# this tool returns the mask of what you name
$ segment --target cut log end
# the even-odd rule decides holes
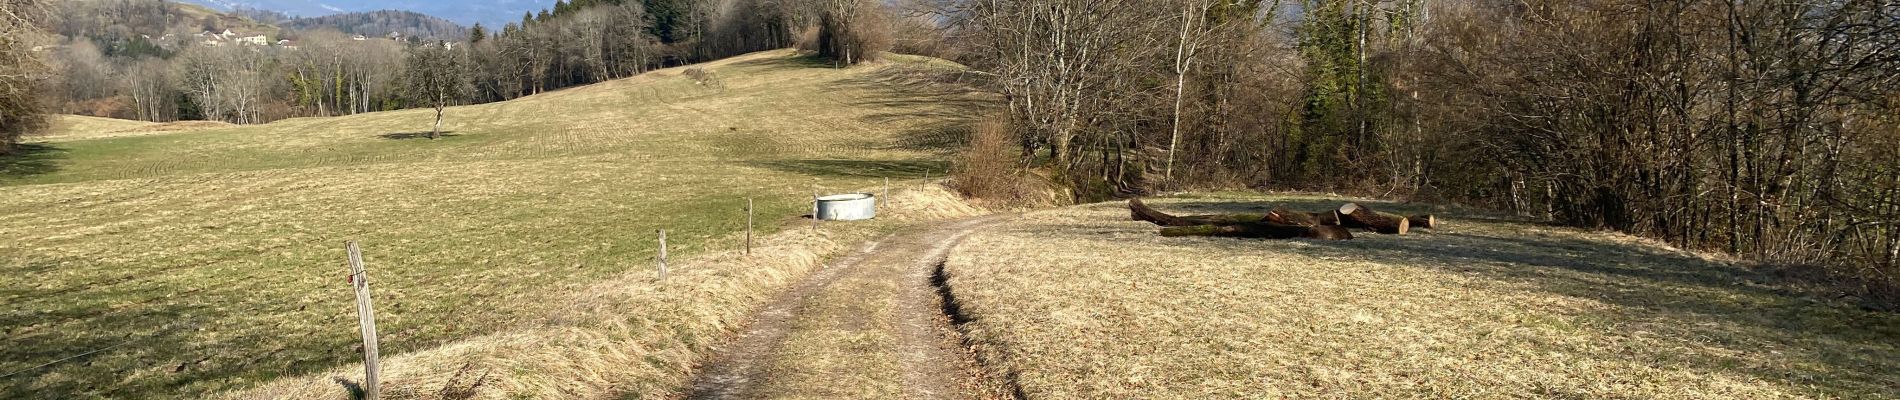
[[[1407,218],[1379,213],[1367,207],[1354,203],[1346,203],[1336,210],[1341,226],[1370,230],[1382,234],[1405,234],[1409,229]]]
[[[1408,217],[1407,218],[1411,223],[1411,227],[1432,230],[1438,229],[1440,226],[1434,215],[1428,214],[1421,214]]]

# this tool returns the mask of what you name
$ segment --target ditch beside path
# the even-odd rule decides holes
[[[888,236],[843,259],[836,260],[778,296],[756,314],[737,338],[719,350],[694,378],[689,399],[809,398],[872,398],[951,399],[998,397],[999,389],[982,378],[974,358],[962,345],[931,279],[949,252],[965,236],[1005,220],[1007,216],[991,215],[935,224]]]

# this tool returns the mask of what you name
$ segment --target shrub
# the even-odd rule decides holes
[[[1004,120],[993,118],[977,123],[971,133],[969,144],[957,157],[953,166],[951,187],[962,195],[993,206],[1012,207],[1026,207],[1057,204],[1059,196],[1048,182],[1020,167],[1018,157],[1021,153],[1013,128]]]

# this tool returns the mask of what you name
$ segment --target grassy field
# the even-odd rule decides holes
[[[949,286],[970,323],[965,326],[996,375],[1010,376],[1031,398],[1900,398],[1900,317],[1788,291],[1762,273],[1618,234],[1587,232],[1440,210],[1449,229],[1401,237],[1365,235],[1351,242],[1280,241],[1157,237],[1154,225],[1130,221],[1124,204],[1111,203],[1032,213],[1009,227],[975,235],[953,253],[946,267]],[[1338,201],[1316,197],[1227,194],[1155,200],[1156,208],[1177,213],[1234,212],[1270,203],[1317,211],[1337,206]],[[1369,201],[1375,209],[1398,212],[1430,210]]]
[[[626,290],[619,305],[667,297],[626,277],[650,273],[655,229],[667,228],[675,257],[730,248],[743,224],[744,198],[757,196],[760,223],[767,231],[798,220],[815,186],[829,192],[878,186],[887,175],[903,186],[928,170],[940,171],[966,117],[988,100],[925,83],[930,75],[960,70],[939,61],[902,57],[885,64],[840,70],[780,50],[707,64],[726,83],[723,89],[696,84],[675,69],[505,102],[448,109],[445,139],[418,139],[431,122],[428,109],[291,120],[262,125],[123,136],[100,133],[140,127],[96,121],[64,124],[65,130],[0,165],[0,300],[0,374],[23,371],[0,379],[0,397],[187,397],[253,386],[272,379],[327,374],[358,361],[353,300],[344,279],[342,242],[361,241],[376,289],[383,354],[399,357],[460,341],[537,329],[575,304],[575,296],[607,283]],[[685,305],[634,323],[648,328],[681,322],[685,349],[704,345],[721,322]],[[733,307],[799,270],[790,269],[755,280],[732,280],[749,274],[726,274],[702,283]],[[675,374],[689,356],[674,353],[645,360]],[[573,388],[529,388],[524,393],[565,393]]]

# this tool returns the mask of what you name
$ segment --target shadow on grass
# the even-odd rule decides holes
[[[17,179],[53,173],[59,170],[58,162],[66,157],[67,150],[47,144],[29,143],[14,145],[14,151],[10,154],[0,155],[0,179]]]
[[[876,124],[887,124],[908,121],[932,121],[904,130],[886,147],[905,150],[948,152],[968,144],[972,124],[1001,109],[995,97],[977,90],[978,76],[961,69],[904,64],[896,64],[840,81],[841,86],[867,93],[865,97],[847,100],[848,105],[881,111],[861,117],[864,121]]]
[[[778,160],[753,162],[751,165],[775,170],[812,176],[833,177],[888,178],[895,180],[912,179],[921,177],[927,173],[933,176],[942,176],[947,168],[947,164],[939,161],[918,160],[906,161],[837,160]]]
[[[1449,217],[1445,229],[1401,236],[1360,234],[1357,240],[1339,242],[1307,241],[1311,246],[1273,246],[1275,250],[1328,259],[1351,258],[1398,266],[1436,269],[1461,275],[1482,277],[1532,290],[1615,305],[1615,313],[1587,315],[1609,327],[1642,329],[1647,335],[1694,343],[1720,351],[1658,351],[1641,357],[1662,367],[1685,366],[1708,371],[1743,372],[1765,380],[1818,389],[1830,396],[1855,396],[1870,393],[1900,394],[1900,377],[1891,373],[1900,366],[1900,315],[1869,310],[1794,289],[1770,274],[1641,243],[1565,232],[1547,234],[1525,231],[1542,228],[1527,222],[1485,222],[1440,213],[1441,218]],[[1191,200],[1156,204],[1165,211],[1187,213],[1256,212],[1276,206],[1312,211],[1338,206],[1339,200],[1302,200],[1253,203]],[[1383,202],[1360,202],[1379,211],[1404,214],[1430,211],[1423,206]],[[1770,364],[1753,364],[1738,355],[1772,353]],[[1628,354],[1592,354],[1606,359],[1632,356]]]
[[[333,381],[342,387],[348,392],[351,399],[365,399],[367,395],[365,390],[359,382],[341,377],[333,377]]]
[[[384,139],[395,140],[429,139],[430,132],[424,131],[419,132],[411,132],[389,133],[379,135],[377,136]],[[439,133],[438,138],[447,138],[461,136],[453,131],[443,131]]]
[[[792,70],[817,68],[836,69],[840,67],[831,61],[818,57],[814,54],[805,54],[794,57],[775,57],[735,62],[727,65],[731,67],[758,68],[764,71]]]

